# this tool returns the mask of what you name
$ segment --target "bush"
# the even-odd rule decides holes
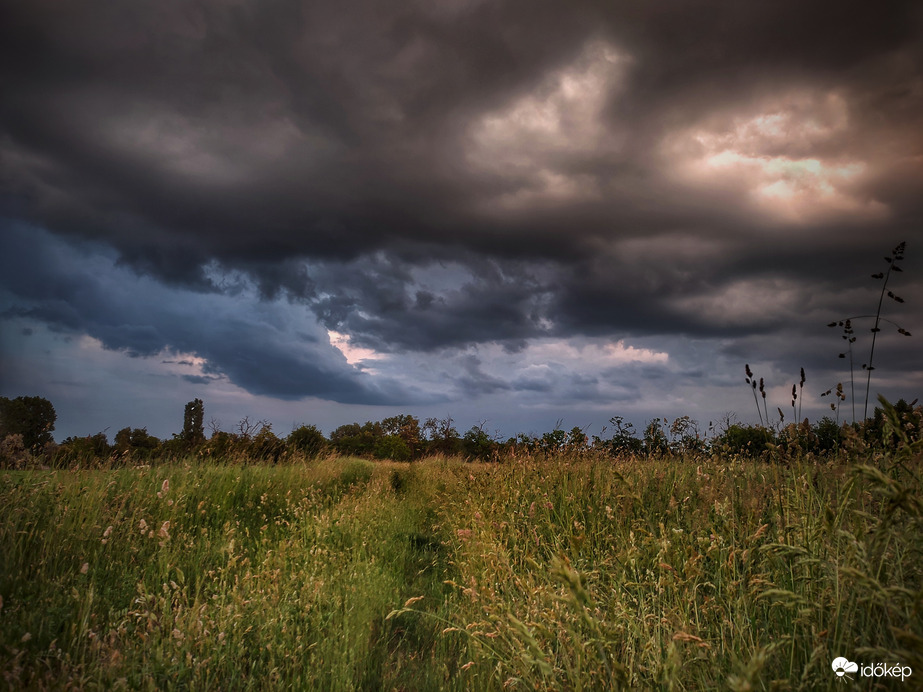
[[[102,431],[94,435],[83,437],[67,437],[59,447],[56,459],[56,464],[85,466],[92,465],[108,459],[112,450],[108,442],[107,436]]]
[[[465,456],[472,459],[488,460],[496,448],[496,444],[484,430],[476,426],[474,426],[466,432],[462,440],[462,444]]]
[[[293,452],[297,452],[309,457],[317,457],[327,448],[327,440],[319,429],[313,425],[303,425],[291,432],[286,441],[289,450]]]
[[[338,453],[346,455],[373,455],[377,441],[381,437],[380,424],[368,422],[361,426],[357,423],[349,424],[340,426],[331,433],[330,440]]]
[[[260,431],[252,440],[250,444],[250,454],[253,459],[278,462],[285,449],[285,443],[272,432],[270,425],[267,424],[262,427]]]
[[[115,451],[119,456],[148,461],[158,452],[161,444],[157,437],[149,435],[146,428],[137,428],[133,429],[126,427],[116,433],[115,440]]]
[[[25,397],[21,396],[14,399],[0,397],[0,441],[10,435],[20,435],[24,449],[31,451],[43,446],[53,440],[51,433],[54,429],[56,418],[56,412],[51,402],[41,397]]]
[[[225,431],[217,430],[212,436],[199,450],[199,455],[208,458],[225,461],[237,451],[239,441],[236,435]]]
[[[727,429],[724,434],[718,437],[715,444],[729,454],[752,457],[756,457],[766,450],[766,444],[774,442],[774,435],[771,430],[760,426],[744,426],[735,423]]]
[[[623,416],[614,416],[609,421],[611,425],[615,426],[615,434],[608,440],[602,440],[595,437],[594,446],[599,445],[606,449],[612,456],[628,456],[641,453],[644,445],[642,440],[636,437],[633,423],[625,423]]]
[[[23,468],[28,462],[30,457],[25,447],[21,434],[8,434],[0,440],[0,468]]]
[[[374,456],[379,459],[388,459],[396,461],[409,461],[411,457],[411,450],[407,443],[400,437],[396,435],[388,435],[379,440],[375,446],[374,452]]]
[[[835,421],[828,417],[825,417],[814,425],[814,434],[816,451],[820,453],[828,453],[835,452],[839,447],[842,441],[842,429]]]

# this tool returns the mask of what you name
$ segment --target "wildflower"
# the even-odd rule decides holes
[[[102,544],[106,544],[108,541],[110,535],[111,535],[113,528],[112,524],[111,526],[110,524],[104,532],[101,540]]]
[[[157,494],[158,497],[161,498],[167,494],[169,490],[169,480],[165,478],[162,484],[161,489]]]
[[[80,573],[83,574],[87,574],[89,569],[89,565],[88,562],[84,562],[80,569]]]
[[[170,527],[170,521],[165,521],[162,525],[158,533],[159,536],[164,539],[169,539],[169,535],[168,531]]]
[[[146,521],[142,518],[139,523],[139,530],[143,533],[147,531],[148,527]]]

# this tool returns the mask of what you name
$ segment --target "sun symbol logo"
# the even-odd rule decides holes
[[[848,661],[845,657],[836,657],[832,663],[832,668],[839,680],[843,680],[844,678],[853,679],[846,673],[854,673],[858,672],[859,667],[857,663]]]

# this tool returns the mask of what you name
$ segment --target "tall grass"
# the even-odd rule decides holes
[[[435,689],[446,676],[430,653],[450,647],[432,628],[391,625],[384,616],[411,591],[439,598],[444,570],[433,534],[433,512],[423,493],[415,500],[390,488],[391,464],[376,465],[360,460],[336,460],[313,467],[188,467],[84,472],[8,473],[0,478],[0,541],[4,556],[0,582],[0,653],[4,678],[13,689],[56,687],[231,689],[374,689],[404,685],[406,678]]]
[[[888,272],[879,272],[870,276],[882,282],[876,311],[874,315],[858,315],[829,323],[828,327],[843,327],[842,338],[847,341],[848,351],[839,354],[839,358],[845,358],[848,352],[850,364],[850,380],[853,404],[853,423],[856,419],[855,410],[855,392],[853,362],[853,349],[852,345],[856,340],[852,326],[852,321],[865,318],[874,319],[874,325],[870,331],[872,336],[868,362],[861,366],[866,371],[867,377],[864,405],[863,420],[867,419],[872,371],[876,369],[874,365],[875,350],[878,334],[881,330],[882,322],[887,322],[895,327],[898,334],[909,337],[911,333],[891,320],[882,316],[882,312],[885,296],[897,303],[903,304],[906,300],[887,289],[893,272],[904,272],[898,263],[903,261],[907,242],[900,242],[884,260],[888,265]]]
[[[923,675],[923,598],[920,452],[905,438],[894,453],[820,465],[796,457],[774,464],[718,457],[608,460],[557,458],[501,464],[468,464],[444,457],[413,464],[332,459],[291,466],[214,467],[197,464],[104,471],[16,471],[0,475],[0,671],[9,688],[417,690],[598,689],[835,689],[830,663],[836,656],[903,663]]]
[[[819,468],[803,463],[787,468],[732,462],[685,465],[672,460],[621,464],[615,468],[561,461],[524,468],[497,468],[485,479],[476,479],[450,510],[459,517],[455,561],[460,572],[458,628],[471,636],[476,688],[524,687],[562,689],[719,689],[820,689],[832,682],[829,665],[837,653],[874,649],[882,656],[923,663],[908,644],[921,642],[921,518],[919,502],[897,509],[882,497],[919,497],[919,471],[883,471],[873,466]]]

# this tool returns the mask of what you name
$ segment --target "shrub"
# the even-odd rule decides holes
[[[199,450],[200,456],[216,459],[224,460],[236,453],[238,442],[237,436],[229,432],[218,430],[212,436]]]
[[[497,449],[497,445],[481,427],[477,426],[472,426],[465,434],[462,441],[462,445],[465,456],[471,459],[486,460],[490,459],[493,453]]]
[[[0,468],[21,468],[27,464],[30,458],[23,442],[22,434],[8,434],[0,440]]]
[[[161,443],[157,437],[149,435],[146,428],[138,428],[132,429],[127,427],[118,431],[115,436],[115,452],[121,457],[128,457],[136,459],[150,460],[159,450]]]
[[[409,461],[411,457],[411,450],[407,443],[399,435],[387,435],[376,442],[374,450],[374,456],[379,459],[388,459],[396,461]]]
[[[253,459],[277,462],[285,450],[285,443],[273,433],[269,424],[265,424],[253,438],[250,443],[250,455]]]
[[[346,455],[373,455],[377,440],[381,435],[380,424],[368,422],[361,426],[357,423],[343,425],[335,429],[330,436],[330,440],[338,453]]]
[[[766,450],[766,444],[774,442],[774,435],[770,429],[759,426],[744,426],[737,424],[733,424],[716,440],[715,444],[729,454],[752,457],[758,456]]]
[[[614,456],[633,455],[641,453],[644,445],[642,440],[636,437],[635,433],[635,429],[632,423],[625,423],[623,416],[614,416],[609,421],[615,428],[615,433],[609,441],[602,441],[597,438],[596,443],[602,445]]]
[[[814,427],[815,448],[817,452],[824,453],[828,453],[835,452],[839,447],[842,441],[842,432],[841,428],[835,421],[830,418],[825,416],[822,420],[816,423]]]
[[[59,447],[56,464],[87,466],[108,459],[112,449],[104,432],[100,432],[94,435],[83,437],[67,437]]]
[[[315,457],[320,455],[327,447],[327,440],[319,429],[313,425],[304,425],[292,431],[286,441],[289,451],[297,452],[309,457]]]
[[[0,397],[0,440],[9,435],[20,435],[25,449],[32,450],[43,446],[47,443],[53,441],[51,433],[54,429],[56,418],[56,412],[51,402],[41,397],[25,397],[21,396],[14,399]]]

